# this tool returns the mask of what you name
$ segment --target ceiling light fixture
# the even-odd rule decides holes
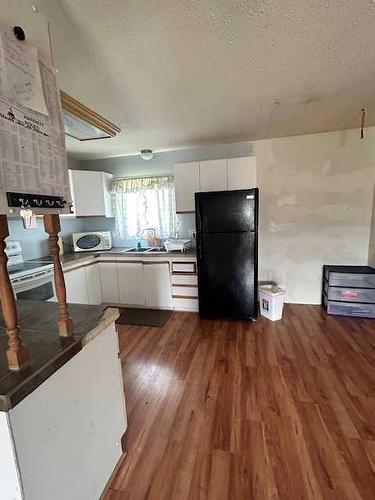
[[[152,150],[148,149],[142,149],[140,155],[143,160],[151,160],[153,158],[153,154]]]

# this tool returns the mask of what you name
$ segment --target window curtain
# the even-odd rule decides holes
[[[150,227],[155,228],[157,236],[161,238],[167,238],[175,235],[176,225],[176,216],[174,182],[173,176],[162,176],[158,177],[128,178],[114,180],[111,189],[113,209],[116,220],[116,236],[125,239],[130,239],[138,237],[142,237],[142,231]]]

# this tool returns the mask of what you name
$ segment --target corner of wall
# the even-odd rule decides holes
[[[369,243],[368,260],[368,264],[371,266],[375,267],[375,184],[374,187],[373,199],[372,212],[371,221],[370,236]]]
[[[73,170],[77,170],[81,169],[81,162],[77,159],[72,157],[68,155],[67,159],[68,163],[68,169]]]

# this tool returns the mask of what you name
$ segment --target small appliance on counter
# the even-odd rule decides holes
[[[104,231],[100,232],[92,232],[74,233],[72,234],[73,244],[73,248],[74,252],[85,252],[108,250],[112,249],[112,237],[110,231]]]
[[[183,239],[171,238],[169,239],[168,239],[163,242],[164,246],[168,252],[174,251],[178,251],[183,252],[187,250],[192,247],[192,243],[191,239]]]

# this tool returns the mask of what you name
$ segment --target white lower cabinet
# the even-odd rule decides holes
[[[146,306],[152,308],[152,307],[159,308],[172,308],[172,299],[170,278],[169,263],[167,262],[161,262],[149,263],[145,262],[143,266],[146,300]]]
[[[89,303],[88,291],[87,287],[85,270],[84,266],[76,269],[69,270],[64,273],[65,283],[68,303],[87,304]]]
[[[67,303],[99,305],[103,303],[132,306],[197,311],[198,307],[198,294],[196,268],[195,262],[167,261],[123,261],[119,260],[105,261],[90,263],[64,272],[67,294]]]
[[[117,272],[117,266],[116,262],[100,262],[99,267],[102,292],[102,298],[103,302],[113,303],[115,304],[119,303],[119,288]]]
[[[88,295],[88,303],[91,305],[98,305],[103,303],[102,294],[101,281],[100,277],[99,264],[95,263],[96,264],[90,265],[85,267],[86,279]]]
[[[119,301],[121,304],[141,306],[145,306],[145,292],[143,272],[143,266],[142,262],[131,262],[127,263],[121,262],[117,262],[117,271],[119,290]]]

